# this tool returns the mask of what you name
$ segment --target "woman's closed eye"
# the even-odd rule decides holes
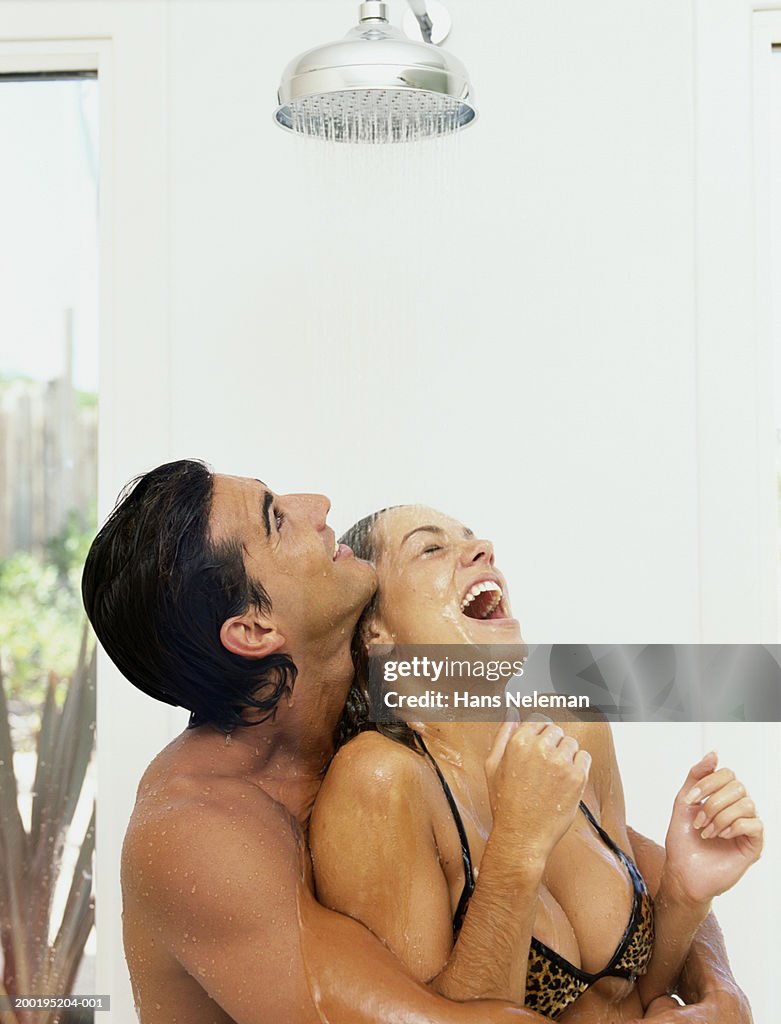
[[[437,544],[430,544],[421,551],[421,555],[426,555],[434,553],[440,551],[444,550],[444,546]]]

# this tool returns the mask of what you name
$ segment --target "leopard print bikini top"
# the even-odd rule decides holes
[[[634,863],[613,841],[597,822],[585,804],[581,801],[580,809],[602,840],[626,868],[633,885],[633,901],[631,915],[623,936],[611,960],[603,970],[593,974],[583,971],[532,936],[527,973],[525,1006],[552,1020],[556,1021],[576,999],[603,977],[619,977],[634,981],[647,970],[654,944],[654,921],[653,902],[645,882]],[[436,772],[451,810],[460,838],[465,876],[465,884],[454,918],[454,939],[458,937],[475,885],[475,879],[468,839],[460,813],[450,788],[436,762],[425,746],[421,737],[415,734],[422,750]]]

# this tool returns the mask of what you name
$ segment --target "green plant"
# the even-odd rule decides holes
[[[9,695],[16,700],[36,703],[44,699],[48,674],[52,670],[59,676],[67,676],[76,661],[83,613],[80,597],[80,573],[94,530],[82,530],[73,516],[59,535],[50,539],[46,546],[46,561],[31,552],[19,551],[0,562],[0,651]]]
[[[52,903],[60,874],[65,840],[77,806],[94,746],[95,710],[95,650],[85,626],[76,668],[69,681],[62,707],[57,700],[58,678],[50,675],[41,714],[29,831],[24,825],[19,806],[4,679],[0,672],[0,942],[4,965],[0,994],[64,996],[70,993],[94,919],[94,902],[92,894],[92,861],[94,850],[95,816],[94,807],[70,881],[69,892],[61,921],[52,940]],[[18,1011],[2,1016],[8,1024],[57,1024],[57,1013]]]

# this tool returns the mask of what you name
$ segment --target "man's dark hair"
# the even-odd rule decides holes
[[[288,655],[275,654],[263,659],[247,659],[228,651],[222,644],[219,631],[226,620],[253,607],[268,613],[272,602],[260,582],[247,575],[240,541],[212,542],[209,521],[214,482],[212,471],[203,462],[184,460],[163,465],[131,482],[120,496],[117,505],[90,548],[82,579],[82,594],[87,614],[103,647],[129,681],[153,698],[191,710],[191,725],[210,723],[227,733],[242,725],[256,725],[272,717],[281,698],[292,689],[297,670]]]

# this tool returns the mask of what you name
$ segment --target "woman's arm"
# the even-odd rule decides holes
[[[762,825],[744,788],[729,770],[715,771],[717,759],[712,753],[695,765],[676,799],[663,861],[650,870],[647,880],[655,898],[656,938],[653,955],[647,971],[638,981],[638,989],[643,1005],[647,1007],[655,998],[673,991],[696,935],[709,914],[712,897],[732,886],[760,855],[762,846]],[[604,818],[621,829],[626,828],[623,789],[609,725],[605,723],[590,723],[574,727],[573,732],[594,757],[592,775]]]
[[[530,941],[539,887],[549,851],[568,826],[568,804],[573,817],[585,779],[582,757],[574,744],[561,744],[561,730],[538,724],[503,728],[492,755],[497,763],[489,766],[498,817],[484,852],[479,878],[457,943],[453,943],[452,906],[450,890],[434,832],[433,807],[442,794],[428,764],[416,754],[374,733],[365,734],[349,744],[336,758],[321,789],[312,819],[310,835],[318,897],[324,904],[361,921],[386,943],[418,979],[450,999],[503,998],[523,1004]],[[540,788],[556,787],[562,813],[551,815],[549,802],[544,828],[536,828],[521,811],[518,778],[526,777],[531,761],[543,769],[547,779]]]
[[[684,1018],[679,1007],[670,1007],[659,1019],[659,1024],[676,1024],[685,1020],[695,1024],[752,1024],[752,1014],[747,1000],[732,974],[722,934],[714,914],[710,913],[694,937],[676,990],[689,1007],[688,1015]],[[629,829],[629,836],[634,858],[652,893],[658,891],[665,860],[665,849],[636,831]]]
[[[692,769],[676,798],[666,840],[666,853],[656,896],[657,918],[657,941],[648,972],[637,982],[643,1005],[647,1006],[654,998],[672,991],[688,954],[693,938],[708,915],[712,899],[733,886],[762,852],[763,828],[745,788],[728,769],[716,770],[717,756],[709,753]]]

